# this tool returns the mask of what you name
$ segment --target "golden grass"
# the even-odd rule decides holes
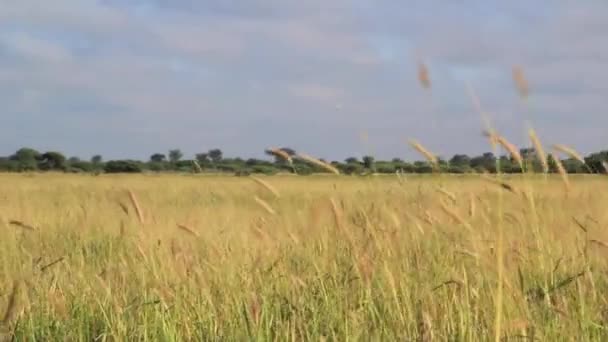
[[[493,146],[497,144],[501,146],[504,150],[508,152],[512,159],[516,161],[522,170],[524,169],[523,163],[523,159],[520,153],[518,148],[504,137],[500,135],[493,132],[487,131],[483,131],[484,135],[489,138],[490,142]]]
[[[552,148],[556,151],[561,152],[574,159],[580,162],[581,164],[586,165],[586,163],[584,159],[580,153],[579,153],[574,149],[568,146],[561,144],[554,144]]]
[[[543,146],[534,129],[529,129],[529,137],[535,150],[536,156],[540,163],[541,163],[542,169],[544,173],[548,173],[549,169],[548,160],[544,149]]]
[[[330,164],[326,162],[320,160],[309,155],[301,153],[299,153],[298,155],[297,153],[297,158],[322,168],[334,174],[340,174],[339,170],[337,168]]]
[[[268,149],[269,152],[275,156],[279,157],[288,162],[291,164],[293,162],[292,158],[288,153],[281,149],[273,147],[273,148]]]
[[[447,176],[443,177],[410,175],[406,183],[391,175],[373,178],[321,176],[264,178],[281,196],[249,178],[190,175],[103,176],[99,175],[0,175],[0,217],[17,218],[38,229],[34,232],[0,224],[0,290],[1,334],[14,334],[14,340],[204,340],[213,335],[225,340],[468,340],[488,340],[497,335],[504,340],[534,335],[536,340],[605,340],[608,304],[602,299],[608,288],[608,278],[602,270],[608,266],[606,192],[598,191],[606,182],[605,177],[569,175],[570,192],[565,198],[559,175]],[[146,230],[142,230],[137,208],[129,218],[116,203],[131,190],[133,207],[146,208]],[[520,190],[530,185],[535,191],[525,200]]]
[[[425,158],[437,171],[439,169],[438,158],[438,157],[427,149],[417,141],[416,140],[412,140],[409,142],[411,146]]]

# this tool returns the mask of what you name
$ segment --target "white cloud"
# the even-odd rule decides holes
[[[7,51],[10,54],[15,54],[17,58],[21,58],[29,60],[48,62],[67,62],[71,58],[71,54],[68,50],[57,44],[22,33],[7,33],[3,34],[0,34],[0,47]]]
[[[358,133],[366,128],[379,156],[411,156],[402,141],[414,136],[443,155],[461,151],[480,152],[487,148],[479,134],[481,124],[466,96],[463,82],[466,78],[475,85],[486,108],[496,113],[496,124],[509,136],[521,136],[525,109],[529,111],[535,125],[549,140],[575,144],[582,152],[603,148],[605,142],[599,130],[608,123],[603,112],[608,61],[608,47],[602,42],[608,31],[608,6],[599,1],[582,4],[557,0],[550,8],[520,0],[493,5],[477,0],[468,0],[451,4],[435,1],[405,5],[401,0],[380,0],[371,5],[362,1],[254,1],[246,2],[164,0],[148,1],[144,11],[136,1],[57,0],[49,7],[41,1],[0,0],[0,100],[4,106],[0,124],[28,127],[30,134],[2,136],[3,155],[32,139],[69,153],[144,156],[158,149],[180,146],[188,153],[217,146],[233,153],[259,155],[268,144],[296,146],[335,159],[358,153]],[[509,75],[512,64],[523,64],[533,89],[528,110],[519,104]],[[432,98],[416,83],[416,59],[428,59],[433,81]],[[103,132],[102,144],[85,139]]]

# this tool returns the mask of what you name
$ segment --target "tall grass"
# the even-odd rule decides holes
[[[406,181],[390,176],[378,177],[371,188],[364,179],[347,177],[277,177],[255,181],[241,177],[168,176],[1,175],[0,180],[0,296],[1,334],[20,340],[145,340],[156,341],[201,340],[419,340],[483,341],[495,338],[514,340],[606,340],[608,277],[606,273],[608,245],[606,202],[605,178],[570,176],[568,197],[558,175],[505,176],[493,183],[475,176],[409,176]],[[524,177],[535,187],[532,195],[515,190],[524,188]],[[131,203],[139,209],[122,208],[118,203]],[[19,222],[34,229],[25,229],[10,222]],[[497,300],[503,301],[497,317]]]

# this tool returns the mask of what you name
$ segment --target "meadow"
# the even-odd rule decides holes
[[[543,341],[604,340],[608,338],[607,264],[608,248],[608,192],[602,191],[608,180],[599,175],[571,176],[569,192],[558,175],[513,175],[497,181],[477,175],[394,176],[362,177],[334,176],[310,176],[238,177],[190,175],[126,175],[0,174],[0,329],[5,339],[47,341],[176,341],[187,340],[224,341],[370,341],[374,340],[433,341],[539,340]]]

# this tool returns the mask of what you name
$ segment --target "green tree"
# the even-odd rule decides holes
[[[212,160],[212,162],[216,164],[222,161],[223,157],[223,152],[219,149],[215,148],[217,149],[213,149],[209,150],[208,154],[210,159]]]
[[[102,163],[103,161],[103,157],[100,155],[94,155],[91,159],[91,163],[95,165],[98,165]]]
[[[157,153],[150,155],[150,162],[158,163],[162,163],[166,161],[166,157],[165,154]]]
[[[63,171],[67,169],[67,162],[66,158],[62,153],[54,151],[45,152],[41,157],[40,165],[40,169],[45,170],[61,170]]]
[[[414,167],[414,172],[417,173],[431,173],[433,172],[433,168],[431,164],[426,161],[415,161],[413,165]]]
[[[72,172],[89,172],[93,170],[94,170],[94,164],[88,161],[84,161],[80,160],[81,161],[74,161],[70,162],[69,170]]]
[[[172,163],[176,163],[181,160],[182,156],[183,158],[183,153],[178,149],[173,149],[169,151],[169,161]]]
[[[359,158],[354,157],[350,157],[344,160],[346,161],[343,161],[347,164],[358,164],[361,162],[357,159]]]
[[[374,171],[374,162],[375,161],[373,156],[364,156],[362,159],[364,168]]]
[[[195,158],[200,165],[202,166],[209,163],[209,154],[207,153],[199,153],[195,155]]]
[[[36,170],[38,167],[38,161],[42,155],[37,151],[30,148],[20,148],[15,154],[10,157],[10,160],[16,161],[20,171],[27,171]]]
[[[496,158],[493,153],[487,152],[482,155],[471,158],[470,162],[470,166],[478,172],[484,170],[492,173],[496,172]]]
[[[339,167],[343,173],[351,175],[355,174],[359,174],[362,173],[363,169],[363,165],[360,163],[343,163],[345,164],[340,164]]]
[[[604,163],[608,162],[608,151],[599,151],[601,152],[594,153],[584,158],[585,162],[594,173],[604,173],[608,172],[605,168]]]

